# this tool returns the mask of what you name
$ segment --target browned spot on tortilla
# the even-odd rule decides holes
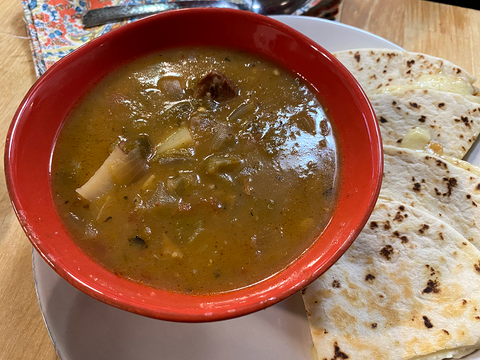
[[[370,76],[370,79],[377,79],[376,75],[374,74]]]
[[[389,230],[391,229],[391,225],[389,221],[387,220],[384,224],[384,230]]]
[[[466,305],[467,304],[467,300],[463,299],[462,304],[462,305]]]
[[[370,228],[373,229],[378,228],[378,226],[377,222],[373,221],[370,223]]]
[[[381,115],[379,119],[381,123],[387,123],[388,122],[387,119],[386,119],[382,116]]]
[[[393,106],[397,105],[397,102],[396,101],[392,101],[392,105],[395,105]]]
[[[334,358],[331,360],[342,359],[348,359],[349,357],[349,356],[341,351],[339,347],[337,342],[335,342],[334,345]]]
[[[476,203],[473,201],[472,200],[472,204],[474,207],[478,207]]]
[[[414,64],[415,64],[415,60],[408,60],[407,62],[407,66],[410,67]]]
[[[469,128],[471,128],[470,122],[468,118],[463,116],[461,116],[461,120],[464,124],[466,126]]]
[[[417,108],[417,109],[421,107],[416,103],[414,102],[411,102],[409,103],[411,107],[416,108]]]
[[[429,229],[429,225],[425,224],[422,224],[421,228],[419,230],[420,233],[423,234],[425,230]]]
[[[400,211],[398,211],[395,216],[393,220],[393,221],[397,221],[400,222],[404,220],[404,216],[402,215]]]
[[[480,190],[480,182],[478,185],[477,183],[476,190]]]
[[[408,240],[407,236],[403,235],[405,236],[401,236],[400,239],[402,243],[408,243],[409,240]]]
[[[444,176],[443,181],[446,182],[447,188],[447,192],[442,195],[446,196],[451,196],[453,188],[457,186],[458,183],[456,178],[449,178],[445,177]]]
[[[438,159],[436,159],[436,165],[440,167],[448,168],[447,164],[444,162]]]
[[[445,105],[445,103],[439,103],[438,106],[439,108],[443,108]]]
[[[377,323],[372,323],[371,325],[372,329],[378,328],[377,327]]]
[[[400,211],[404,211],[405,209],[406,208],[402,205],[400,205],[399,208]]]
[[[443,240],[444,240],[444,237],[442,232],[439,232],[438,234],[440,239]]]
[[[423,316],[422,318],[423,318],[425,326],[430,329],[430,328],[434,327],[433,326],[431,322],[427,316]]]
[[[420,192],[419,191],[421,190],[421,186],[420,183],[416,182],[418,183],[414,183],[414,185],[412,189],[414,191]]]
[[[365,281],[370,281],[370,282],[374,280],[375,278],[375,276],[371,274],[367,274],[365,278]]]
[[[393,247],[391,245],[387,245],[380,250],[380,254],[388,260],[390,260],[393,253]]]
[[[474,267],[476,271],[480,274],[480,261],[479,259],[478,263],[474,264]]]
[[[418,120],[419,122],[424,123],[426,120],[426,116],[423,115],[422,114]]]
[[[442,330],[445,334],[449,335],[449,332],[447,330],[443,329]]]
[[[332,285],[333,288],[340,288],[341,286],[339,281],[337,280],[333,280]]]
[[[439,284],[437,280],[430,280],[432,279],[428,280],[426,288],[421,292],[426,294],[430,293],[438,293],[441,291],[439,287]]]
[[[356,52],[354,55],[355,60],[358,62],[360,62],[361,57],[359,52]]]

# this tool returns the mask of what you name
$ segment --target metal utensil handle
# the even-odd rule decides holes
[[[217,7],[230,8],[244,10],[249,10],[246,5],[226,1],[204,0],[187,0],[185,1],[178,1],[159,3],[133,5],[117,6],[113,6],[89,10],[82,16],[82,22],[84,27],[91,27],[134,17],[144,16],[175,9],[183,8],[202,7]]]

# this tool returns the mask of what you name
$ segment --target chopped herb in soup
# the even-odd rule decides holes
[[[111,271],[121,276],[156,288],[199,294],[227,291],[247,286],[271,276],[286,267],[306,250],[321,232],[330,218],[336,199],[336,179],[339,169],[335,138],[325,110],[311,90],[296,76],[263,59],[245,53],[222,49],[191,48],[164,52],[136,60],[103,79],[73,110],[59,136],[52,162],[53,197],[66,228],[78,245],[93,258]]]

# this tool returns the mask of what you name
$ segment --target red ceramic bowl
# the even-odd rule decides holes
[[[270,306],[300,290],[328,269],[348,248],[364,226],[374,206],[380,189],[383,159],[380,135],[374,113],[363,91],[353,77],[332,55],[305,36],[283,24],[266,17],[242,11],[221,9],[190,9],[167,12],[131,23],[88,43],[57,63],[39,79],[26,96],[16,113],[8,133],[5,152],[5,171],[8,190],[18,218],[32,244],[49,265],[66,280],[82,291],[103,302],[134,313],[166,320],[195,322],[225,319],[242,315]],[[68,236],[54,208],[50,186],[50,162],[58,133],[68,113],[77,101],[100,79],[117,67],[145,54],[172,47],[200,45],[231,47],[262,55],[298,73],[318,94],[330,112],[341,150],[343,169],[340,178],[340,194],[338,204],[330,222],[317,241],[299,258],[278,274],[252,286],[231,292],[202,296],[185,295],[154,289],[123,279],[108,271],[83,253]]]

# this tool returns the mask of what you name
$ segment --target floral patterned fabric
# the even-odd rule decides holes
[[[89,1],[81,0],[22,0],[27,23],[36,74],[40,76],[57,61],[88,41],[124,24],[125,22],[104,25],[89,29],[84,29],[81,20],[82,14],[89,8],[95,8],[105,6],[143,3],[141,0],[93,0]]]

